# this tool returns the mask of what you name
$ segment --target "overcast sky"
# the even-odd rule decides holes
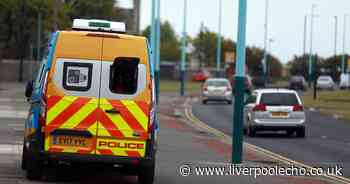
[[[312,3],[316,4],[315,13],[317,16],[314,20],[314,51],[325,58],[334,54],[334,16],[338,16],[338,42],[337,47],[338,53],[342,52],[342,43],[344,15],[348,13],[349,17],[347,23],[350,32],[350,0],[269,0],[269,37],[275,41],[271,45],[272,54],[279,58],[285,63],[295,55],[303,53],[303,43],[304,15],[310,16]],[[217,31],[218,27],[218,14],[219,0],[188,0],[188,32],[191,36],[195,36],[199,31],[201,22],[212,31]],[[263,47],[264,27],[265,0],[248,0],[248,11],[247,44]],[[223,0],[223,19],[222,32],[225,37],[236,40],[237,34],[238,0]],[[168,20],[174,27],[179,36],[182,30],[183,0],[161,0],[161,14],[162,20]],[[141,17],[141,29],[150,24],[151,17],[151,0],[142,0]],[[350,35],[347,31],[346,52],[349,51],[350,43]],[[131,0],[118,0],[124,6],[131,6]],[[308,33],[307,50],[309,50],[310,36],[310,20],[308,23]]]

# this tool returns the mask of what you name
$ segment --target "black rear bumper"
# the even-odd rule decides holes
[[[111,165],[109,166],[116,165],[130,166],[139,165],[146,165],[151,164],[154,160],[154,158],[150,157],[129,157],[113,156],[105,155],[87,154],[65,153],[54,153],[45,152],[43,155],[44,160],[50,163],[55,163],[64,162],[71,163],[84,164],[105,165]]]

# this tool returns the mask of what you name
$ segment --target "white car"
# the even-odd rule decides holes
[[[340,79],[339,87],[342,89],[350,88],[350,74],[346,73],[348,74],[341,74]]]
[[[230,83],[229,80],[228,80],[224,78],[209,78],[211,79],[207,79],[203,86],[202,95],[202,102],[203,104],[207,104],[208,101],[225,101],[230,104],[232,103],[232,88]]]
[[[301,100],[297,92],[293,90],[283,89],[259,89],[261,90],[256,90],[249,96],[245,102],[244,113],[244,129],[248,136],[255,136],[257,131],[286,131],[287,134],[292,135],[296,134],[297,137],[305,137],[305,123],[306,119],[303,105]]]
[[[324,76],[320,76],[317,80],[317,86],[316,84],[317,89],[327,89],[334,90],[335,88],[335,84],[331,76],[323,75]]]

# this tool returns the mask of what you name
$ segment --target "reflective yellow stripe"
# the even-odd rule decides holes
[[[49,123],[50,123],[61,113],[70,105],[78,98],[76,97],[68,96],[65,96],[55,105],[48,111],[47,116],[46,122]]]
[[[134,101],[128,100],[121,100],[121,102],[129,111],[134,117],[141,125],[144,129],[145,130],[147,130],[148,118],[140,108]]]
[[[108,117],[118,129],[122,132],[124,136],[128,136],[132,135],[133,131],[133,130],[128,124],[122,117],[120,114],[116,114],[112,115],[107,113],[106,114]],[[114,107],[105,99],[101,99],[101,101],[100,105],[102,109],[111,109]],[[106,131],[104,130],[107,128],[103,127],[102,126],[101,122],[99,128],[99,136],[110,136],[110,134]]]
[[[94,123],[94,124],[90,126],[87,130],[93,135],[95,136],[97,132],[96,133],[97,127],[97,122]]]
[[[62,125],[59,127],[62,128],[71,129],[75,127],[91,113],[97,108],[98,103],[98,99],[94,98],[95,99],[91,99],[91,101],[87,104],[85,105],[81,108]]]

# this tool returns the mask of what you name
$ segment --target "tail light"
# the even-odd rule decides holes
[[[262,112],[266,111],[266,105],[262,104],[259,104],[257,105],[253,108],[254,113],[255,112]]]
[[[206,85],[204,88],[203,86],[203,91],[208,91],[208,87]]]
[[[225,91],[228,92],[232,91],[232,88],[231,87],[227,87]]]
[[[304,107],[301,105],[294,105],[293,108],[294,113],[295,112],[300,111],[298,112],[303,111],[304,111]]]

